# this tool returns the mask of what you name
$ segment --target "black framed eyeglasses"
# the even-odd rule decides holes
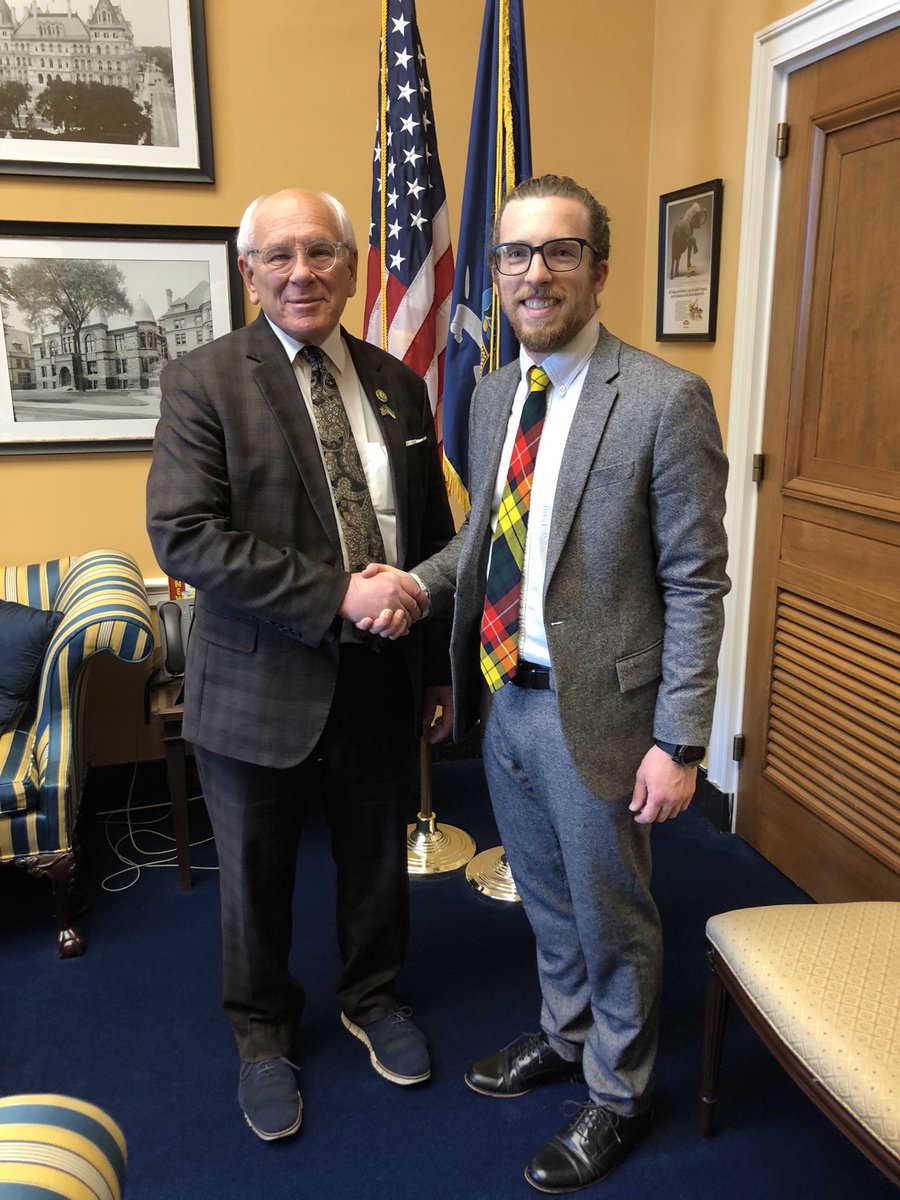
[[[319,273],[326,273],[332,270],[338,260],[341,251],[347,244],[343,242],[335,242],[328,239],[318,239],[305,246],[287,245],[273,245],[259,249],[251,249],[247,253],[256,255],[270,271],[280,274],[289,274],[293,271],[300,256],[310,270]]]
[[[513,276],[526,274],[530,267],[534,254],[539,253],[549,271],[556,272],[565,272],[575,270],[581,265],[585,247],[597,254],[596,250],[587,240],[580,238],[561,238],[548,241],[541,245],[535,246],[520,242],[505,242],[490,247],[490,260],[500,274]]]

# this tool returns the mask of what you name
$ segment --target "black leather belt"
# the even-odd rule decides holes
[[[538,690],[549,690],[551,686],[551,669],[546,666],[535,664],[520,658],[517,665],[516,673],[510,681],[518,688]]]

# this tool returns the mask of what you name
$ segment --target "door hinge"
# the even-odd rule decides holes
[[[752,456],[752,463],[751,478],[754,483],[759,483],[764,479],[765,465],[765,455],[758,453]]]
[[[788,123],[784,122],[780,122],[776,127],[775,150],[775,156],[777,160],[784,160],[788,156],[790,127]]]
[[[733,761],[739,762],[743,759],[745,751],[745,735],[741,733],[734,736],[732,748],[732,757]]]

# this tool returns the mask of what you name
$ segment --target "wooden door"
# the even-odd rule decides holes
[[[772,318],[751,605],[745,716],[746,752],[741,768],[736,830],[816,900],[900,899],[900,276],[900,30],[893,30],[797,71],[791,78],[788,103],[789,151],[784,163],[777,235]]]

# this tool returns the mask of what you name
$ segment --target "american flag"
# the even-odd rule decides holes
[[[365,314],[365,339],[391,352],[419,373],[425,380],[438,427],[445,350],[454,273],[445,190],[439,161],[427,67],[417,27],[414,0],[388,0],[382,33],[378,120],[376,129]]]

